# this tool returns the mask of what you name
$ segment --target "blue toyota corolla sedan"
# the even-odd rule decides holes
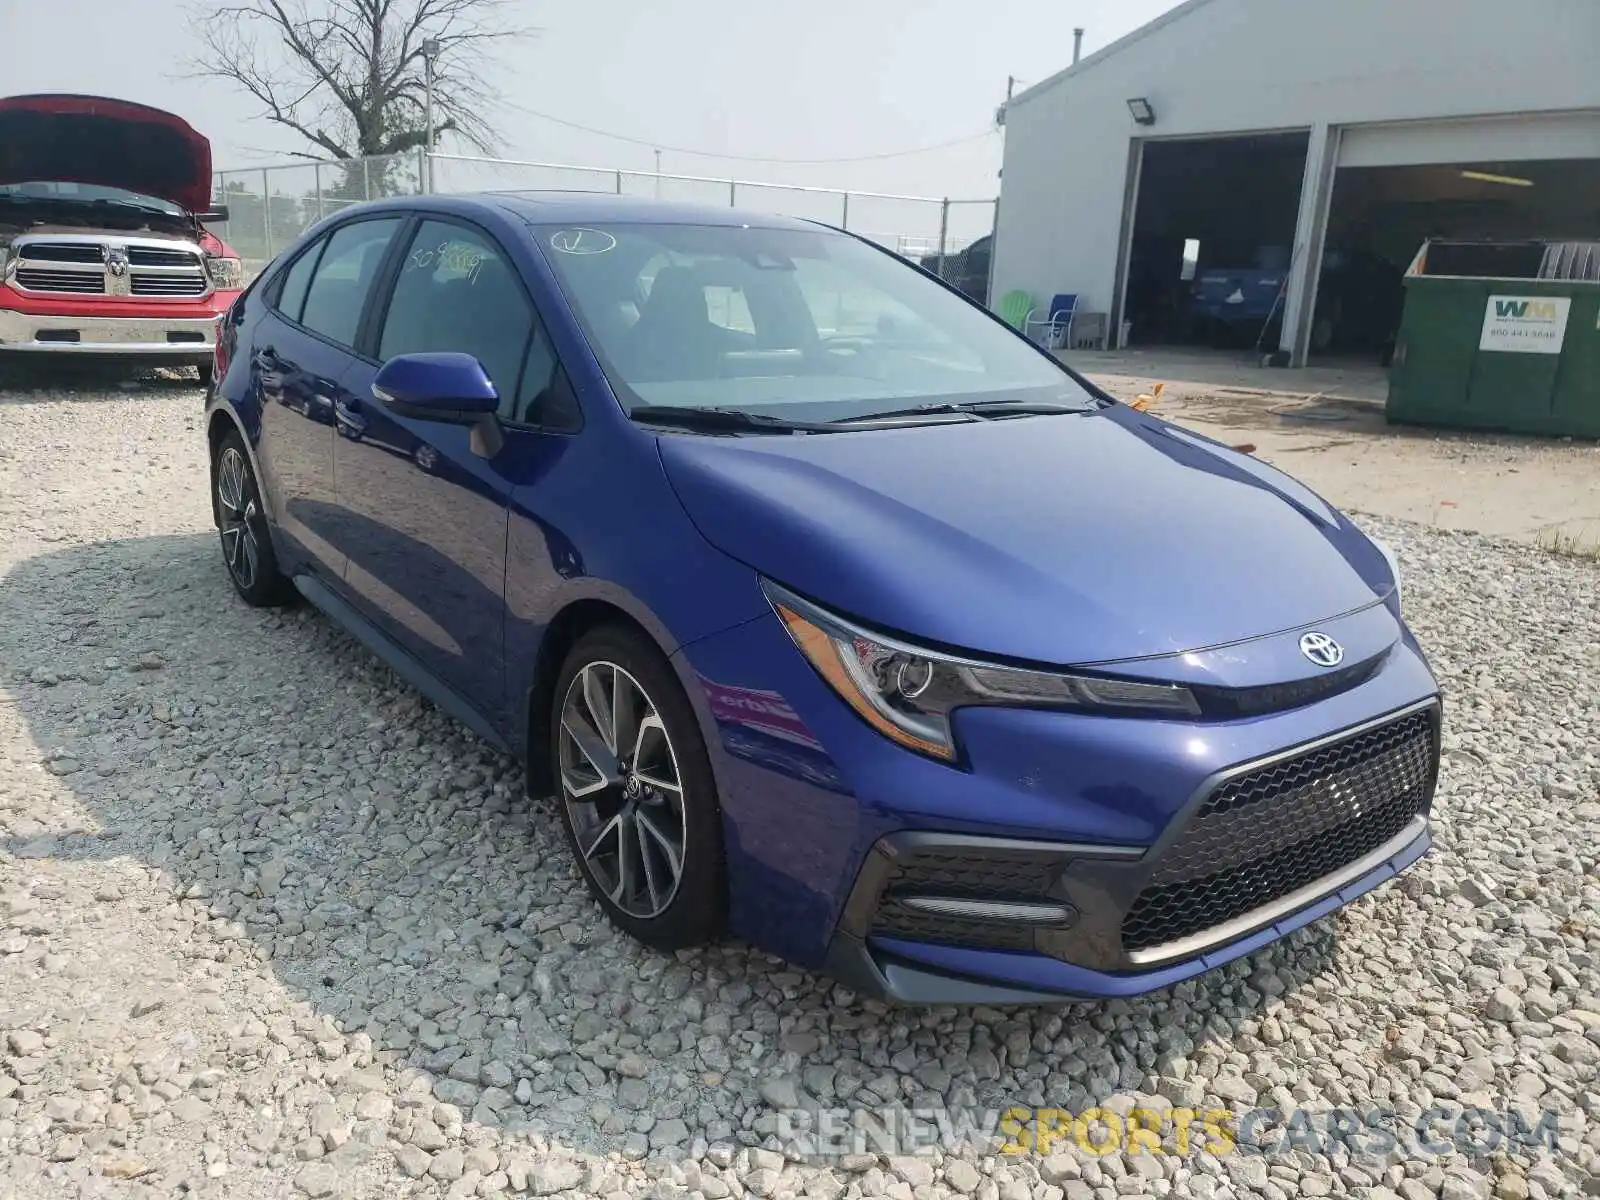
[[[680,948],[729,932],[874,994],[911,1002],[1018,1002],[1141,994],[1253,951],[1391,878],[1426,852],[1440,741],[1439,689],[1403,619],[1394,557],[1308,490],[1260,461],[1116,403],[956,292],[873,244],[812,223],[727,210],[561,193],[542,197],[425,197],[354,206],[314,228],[257,280],[224,319],[207,419],[214,507],[226,569],[243,600],[263,606],[303,595],[479,736],[525,761],[531,794],[554,795],[575,861],[610,919],[650,946]]]

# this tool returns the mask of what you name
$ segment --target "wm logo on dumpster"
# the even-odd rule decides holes
[[[1562,350],[1572,301],[1570,297],[1491,295],[1487,299],[1479,347],[1481,351],[1559,355]]]
[[[1555,301],[1522,299],[1498,299],[1494,300],[1495,314],[1497,318],[1525,319],[1551,321],[1558,319],[1560,307]]]

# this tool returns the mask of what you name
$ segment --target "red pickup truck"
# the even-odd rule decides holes
[[[211,154],[209,141],[176,115],[138,104],[105,98],[70,95],[30,95],[0,99],[0,354],[123,357],[153,364],[195,364],[203,384],[210,384],[217,323],[243,287],[241,260],[203,223],[227,221],[227,211],[211,207]]]

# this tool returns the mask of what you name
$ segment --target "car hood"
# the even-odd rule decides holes
[[[864,623],[947,648],[1024,661],[1078,665],[1174,654],[1292,630],[1371,605],[1393,589],[1383,552],[1311,492],[1261,461],[1118,405],[1100,412],[805,436],[721,437],[662,435],[658,443],[669,477],[692,519],[709,542],[770,578]]]
[[[0,184],[36,181],[80,183],[122,188],[175,203],[192,213],[207,210],[212,192],[210,142],[175,114],[126,101],[79,95],[27,95],[0,99]]]

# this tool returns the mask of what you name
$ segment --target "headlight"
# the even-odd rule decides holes
[[[1392,548],[1383,541],[1368,534],[1371,541],[1384,557],[1390,569],[1394,581],[1395,597],[1397,605],[1403,608],[1403,599],[1401,571],[1399,561]]]
[[[910,645],[863,629],[767,582],[766,593],[793,640],[826,682],[872,727],[903,746],[948,762],[957,758],[949,718],[956,708],[971,706],[1001,706],[1123,712],[1138,711],[1157,715],[1196,716],[1201,711],[1192,693],[1185,687],[1025,669],[977,662]]]
[[[206,262],[208,273],[214,285],[218,288],[226,290],[234,290],[243,288],[243,275],[241,259],[232,257],[207,257]]]

